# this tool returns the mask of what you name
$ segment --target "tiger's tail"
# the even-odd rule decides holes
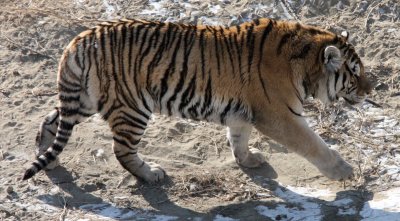
[[[27,169],[22,179],[27,180],[56,160],[58,155],[62,152],[70,137],[74,126],[76,124],[82,119],[81,115],[82,111],[80,108],[80,99],[82,91],[81,82],[81,77],[77,77],[80,73],[73,73],[70,68],[64,68],[61,66],[59,74],[58,84],[60,105],[45,118],[41,125],[41,127],[36,140],[39,150],[38,156],[29,169]]]

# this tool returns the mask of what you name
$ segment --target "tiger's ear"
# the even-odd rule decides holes
[[[343,63],[340,50],[337,47],[333,46],[327,46],[324,51],[324,64],[326,68],[329,72],[333,72],[333,73],[340,69]]]

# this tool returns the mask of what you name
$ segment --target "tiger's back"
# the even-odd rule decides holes
[[[133,174],[151,182],[164,178],[164,171],[157,165],[142,161],[137,154],[137,145],[146,127],[151,114],[155,112],[198,120],[205,120],[222,124],[228,126],[228,136],[234,156],[239,164],[250,167],[258,166],[265,160],[257,150],[247,148],[248,137],[253,126],[267,135],[283,143],[280,133],[285,130],[285,122],[299,121],[303,100],[310,95],[317,97],[322,93],[330,101],[334,100],[328,84],[326,95],[319,81],[326,79],[332,82],[332,77],[324,77],[324,73],[333,72],[336,87],[340,79],[344,87],[346,81],[343,76],[349,75],[343,66],[345,59],[339,63],[334,59],[347,48],[353,47],[346,43],[346,39],[324,30],[295,23],[262,19],[229,28],[209,26],[198,26],[130,20],[124,20],[104,23],[80,34],[68,45],[60,61],[58,77],[59,95],[60,104],[58,108],[46,117],[53,122],[59,122],[59,127],[46,127],[47,124],[42,124],[37,143],[43,149],[38,159],[26,173],[23,179],[28,179],[55,159],[65,146],[72,131],[73,126],[95,113],[99,113],[109,124],[113,134],[115,154],[122,166]],[[352,48],[351,55],[344,54],[350,60],[360,60]],[[323,145],[312,135],[307,135],[316,140],[316,149]],[[44,132],[55,129],[54,137]],[[337,51],[325,49],[331,45],[335,45]],[[41,143],[52,143],[49,149]],[[301,154],[305,151],[300,147],[296,152]],[[362,63],[358,62],[359,71],[362,67]],[[294,144],[288,143],[289,148]]]

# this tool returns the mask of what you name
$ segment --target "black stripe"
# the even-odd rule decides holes
[[[347,74],[345,73],[343,73],[342,84],[342,86],[341,90],[343,90],[345,86],[345,83],[347,78]]]
[[[189,108],[188,111],[189,114],[191,119],[195,120],[199,120],[198,118],[199,112],[198,114],[197,108],[200,104],[200,100],[198,101]]]
[[[127,153],[120,155],[116,155],[117,158],[123,158],[129,156],[138,154],[137,153],[137,151],[130,152],[128,151]]]
[[[181,43],[182,35],[181,33],[180,33],[172,55],[168,66],[165,72],[164,71],[164,76],[161,80],[161,88],[159,97],[160,105],[160,113],[162,108],[161,101],[162,99],[168,90],[168,80],[171,75],[175,72],[176,60],[177,54],[179,51]]]
[[[81,45],[79,41],[81,41],[82,38],[78,36],[78,37],[75,38],[74,41],[76,47],[74,48],[76,48],[75,59],[74,57],[76,65],[80,68],[78,69],[82,69],[81,61],[79,60],[80,50],[80,45]]]
[[[142,103],[146,109],[147,111],[152,112],[152,111],[149,106],[147,102],[145,97],[144,96],[143,92],[141,90],[140,93]]]
[[[86,35],[83,39],[83,41],[81,45],[82,45],[82,49],[83,49],[81,53],[82,59],[82,63],[81,72],[83,75],[86,68],[85,65],[86,57],[87,53],[86,55],[86,45],[87,37]],[[77,55],[79,55],[78,52]]]
[[[258,70],[260,75],[260,68],[262,61],[263,63],[262,57],[263,59],[263,55],[264,45],[266,40],[270,32],[272,31],[273,27],[273,22],[274,21],[270,20],[267,26],[264,30],[260,41],[259,54],[260,59],[258,65]]]
[[[128,144],[125,140],[120,139],[114,136],[113,135],[113,140],[118,143],[126,147],[130,148]]]
[[[36,166],[36,168],[38,171],[42,169],[43,168],[39,163],[35,162],[33,162],[32,164],[35,168]],[[35,171],[31,171],[32,173]],[[33,173],[32,176],[34,175]]]
[[[289,39],[293,37],[294,35],[294,33],[288,33],[284,35],[283,35],[278,45],[277,50],[277,54],[280,55],[282,51],[283,46],[289,41]]]
[[[307,29],[307,30],[310,34],[311,35],[322,35],[326,34],[326,32],[315,28],[309,28],[311,29]]]
[[[298,113],[296,113],[288,104],[287,107],[290,111],[292,113],[297,116],[302,117],[302,115]]]
[[[48,160],[49,161],[51,162],[55,160],[57,158],[54,156],[53,155],[51,152],[45,152],[44,155]]]
[[[47,165],[48,164],[46,160],[40,159],[42,158],[37,157],[37,161],[40,163],[42,168],[46,167]]]
[[[126,125],[132,127],[138,128],[142,130],[145,130],[146,127],[142,125],[139,124],[133,120],[128,117],[124,116],[123,117],[119,117],[115,119],[114,120],[114,124],[111,125],[111,128],[115,128],[122,125]]]
[[[200,31],[199,42],[200,49],[201,61],[202,78],[204,79],[205,77],[205,56],[204,52],[206,45],[206,41],[204,39],[204,34],[205,30],[204,29]]]
[[[233,59],[232,50],[228,41],[228,39],[225,35],[223,31],[223,29],[220,30],[225,46],[226,45],[227,50],[230,62],[231,62],[232,72],[232,73],[234,76],[236,72],[235,69],[235,62],[234,64]],[[224,55],[224,53],[221,54]],[[222,52],[224,51],[223,49]]]
[[[178,93],[181,92],[182,88],[183,88],[186,77],[188,73],[188,66],[189,58],[194,42],[194,38],[195,34],[189,30],[187,30],[185,34],[184,41],[184,53],[182,67],[179,77],[177,86],[176,86],[173,94],[167,102],[167,107],[169,116],[170,115],[172,115],[172,109],[171,107],[173,102],[176,98]],[[191,38],[188,40],[190,34],[191,34]]]
[[[124,137],[125,139],[129,141],[129,143],[133,145],[134,146],[135,146],[140,142],[140,138],[138,139],[134,139],[132,135],[132,134],[121,131],[119,131],[115,134],[118,136]]]
[[[140,124],[144,127],[148,126],[147,125],[147,122],[144,121],[136,117],[129,114],[124,111],[121,111],[121,113],[122,113],[127,117],[136,122]],[[147,121],[149,118],[146,118]]]
[[[339,77],[339,71],[336,71],[335,74],[335,82],[334,80],[335,90],[336,90],[337,85]]]
[[[251,68],[254,54],[254,46],[255,36],[253,35],[254,25],[252,24],[247,30],[247,40],[248,58],[248,72],[250,73]],[[248,76],[250,76],[249,74]]]
[[[80,97],[80,95],[74,96],[69,95],[65,95],[59,94],[59,100],[63,102],[68,102],[79,101]]]
[[[259,19],[256,19],[252,21],[256,24],[254,25],[257,25],[257,27],[260,23]]]
[[[58,141],[65,144],[68,142],[68,138],[64,138],[64,137],[57,136],[56,139],[56,141]]]
[[[67,79],[65,75],[67,74],[64,72],[60,74],[60,78],[59,82],[60,82],[66,86],[70,86],[76,88],[81,88],[80,82],[72,82]],[[64,68],[68,67],[66,66],[68,65],[64,65]]]
[[[60,145],[56,143],[53,143],[52,145],[52,149],[57,152],[61,152],[63,150],[63,146]]]
[[[234,109],[234,113],[236,113],[240,110],[242,105],[240,101],[236,102]]]
[[[81,91],[81,88],[80,87],[76,88],[71,88],[65,85],[64,84],[62,81],[59,81],[58,84],[58,90],[61,92],[72,93],[76,93]]]
[[[60,107],[60,114],[63,116],[72,116],[77,114],[78,113],[78,109],[74,108],[64,107]]]
[[[87,54],[88,56],[88,67],[86,73],[84,73],[86,77],[85,80],[85,85],[86,91],[88,91],[89,75],[89,71],[91,70],[92,64],[92,59],[91,61],[92,52],[91,54],[93,47],[92,48],[93,44],[93,43],[95,40],[95,36],[94,38],[91,34],[89,37],[90,37],[90,45],[89,45]]]
[[[215,53],[217,61],[217,72],[219,76],[221,74],[220,69],[220,64],[219,49],[219,43],[218,39],[217,32],[215,29],[211,29],[214,35],[214,39]]]
[[[48,128],[45,128],[45,130],[51,134],[53,136],[57,135],[56,134],[56,132],[54,132]]]
[[[307,82],[305,81],[307,80],[303,80],[302,84],[304,89],[305,95],[306,98],[309,94],[309,87]]]
[[[262,80],[261,71],[261,64],[263,61],[263,51],[265,42],[268,36],[272,30],[274,25],[274,22],[276,21],[270,20],[266,28],[264,29],[261,40],[259,52],[259,57],[260,57],[258,65],[258,72],[259,80],[261,83],[264,93],[270,103],[270,100],[266,90],[265,84],[263,78]]]
[[[211,80],[211,76],[210,74],[207,83],[207,87],[206,85],[204,100],[203,105],[200,111],[203,116],[204,116],[205,109],[206,110],[210,107],[212,100],[212,93]]]
[[[143,34],[142,44],[140,48],[139,53],[141,55],[138,63],[139,67],[138,66],[139,73],[141,72],[143,61],[145,58],[149,53],[151,49],[153,41],[155,46],[157,44],[157,40],[160,33],[160,30],[161,26],[157,26],[156,28],[148,38],[148,41],[145,38],[146,36],[147,38],[147,30],[150,28],[147,28],[147,29],[144,35]],[[147,42],[147,46],[142,53],[142,45],[146,44],[144,43]]]
[[[238,36],[235,32],[234,36],[234,40],[233,40],[236,50],[236,54],[238,57],[239,70],[239,74],[241,74],[242,70],[242,58],[241,60],[242,49],[239,45],[239,41]]]
[[[79,109],[78,114],[84,117],[89,117],[93,115],[92,113],[86,113],[80,110]]]
[[[46,125],[50,125],[54,123],[59,117],[59,111],[60,110],[56,109],[57,114],[56,117],[55,117],[49,122],[45,122]]]
[[[71,135],[71,131],[69,130],[70,131],[59,130],[56,132],[63,136],[66,136],[67,137]]]
[[[194,94],[194,91],[196,87],[196,72],[192,77],[192,78],[188,86],[183,93],[181,97],[181,102],[179,106],[179,110],[182,115],[184,115],[183,109],[189,104]]]
[[[114,111],[116,109],[113,104],[105,113],[105,114],[102,115],[103,119],[107,121],[109,117]]]
[[[241,30],[241,27],[238,25],[235,26],[238,34],[240,34]]]
[[[292,60],[293,59],[304,59],[307,55],[311,48],[312,44],[313,43],[309,43],[305,45],[298,54],[293,55],[289,58]]]
[[[151,88],[151,75],[152,75],[155,68],[159,63],[160,61],[164,56],[164,52],[167,48],[168,50],[167,44],[169,43],[169,39],[171,35],[171,33],[175,33],[174,30],[174,26],[168,24],[167,29],[163,34],[163,37],[157,49],[147,68],[147,75],[146,86],[147,88]]]
[[[69,123],[65,121],[61,120],[60,122],[60,126],[58,126],[62,129],[68,130],[72,130],[74,125],[74,124]]]
[[[226,116],[228,112],[231,108],[231,107],[233,100],[234,99],[230,99],[228,102],[228,104],[226,105],[224,110],[223,111],[220,115],[220,121],[222,125],[223,123],[223,126],[226,122]]]

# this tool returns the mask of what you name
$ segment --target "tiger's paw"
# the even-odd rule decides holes
[[[135,175],[136,175],[143,179],[148,183],[155,183],[160,181],[163,180],[166,174],[164,170],[161,167],[161,166],[155,163],[149,162],[144,162],[144,165],[139,169],[137,171]]]
[[[244,160],[240,160],[237,156],[236,158],[236,162],[240,165],[244,167],[250,168],[254,168],[259,167],[264,163],[266,162],[265,158],[261,151],[255,148],[250,148],[247,156]]]
[[[337,151],[332,150],[336,158],[335,164],[334,165],[327,168],[328,167],[323,167],[319,169],[323,175],[324,174],[327,177],[333,180],[345,180],[352,179],[354,175],[352,166],[340,157],[340,156]]]

